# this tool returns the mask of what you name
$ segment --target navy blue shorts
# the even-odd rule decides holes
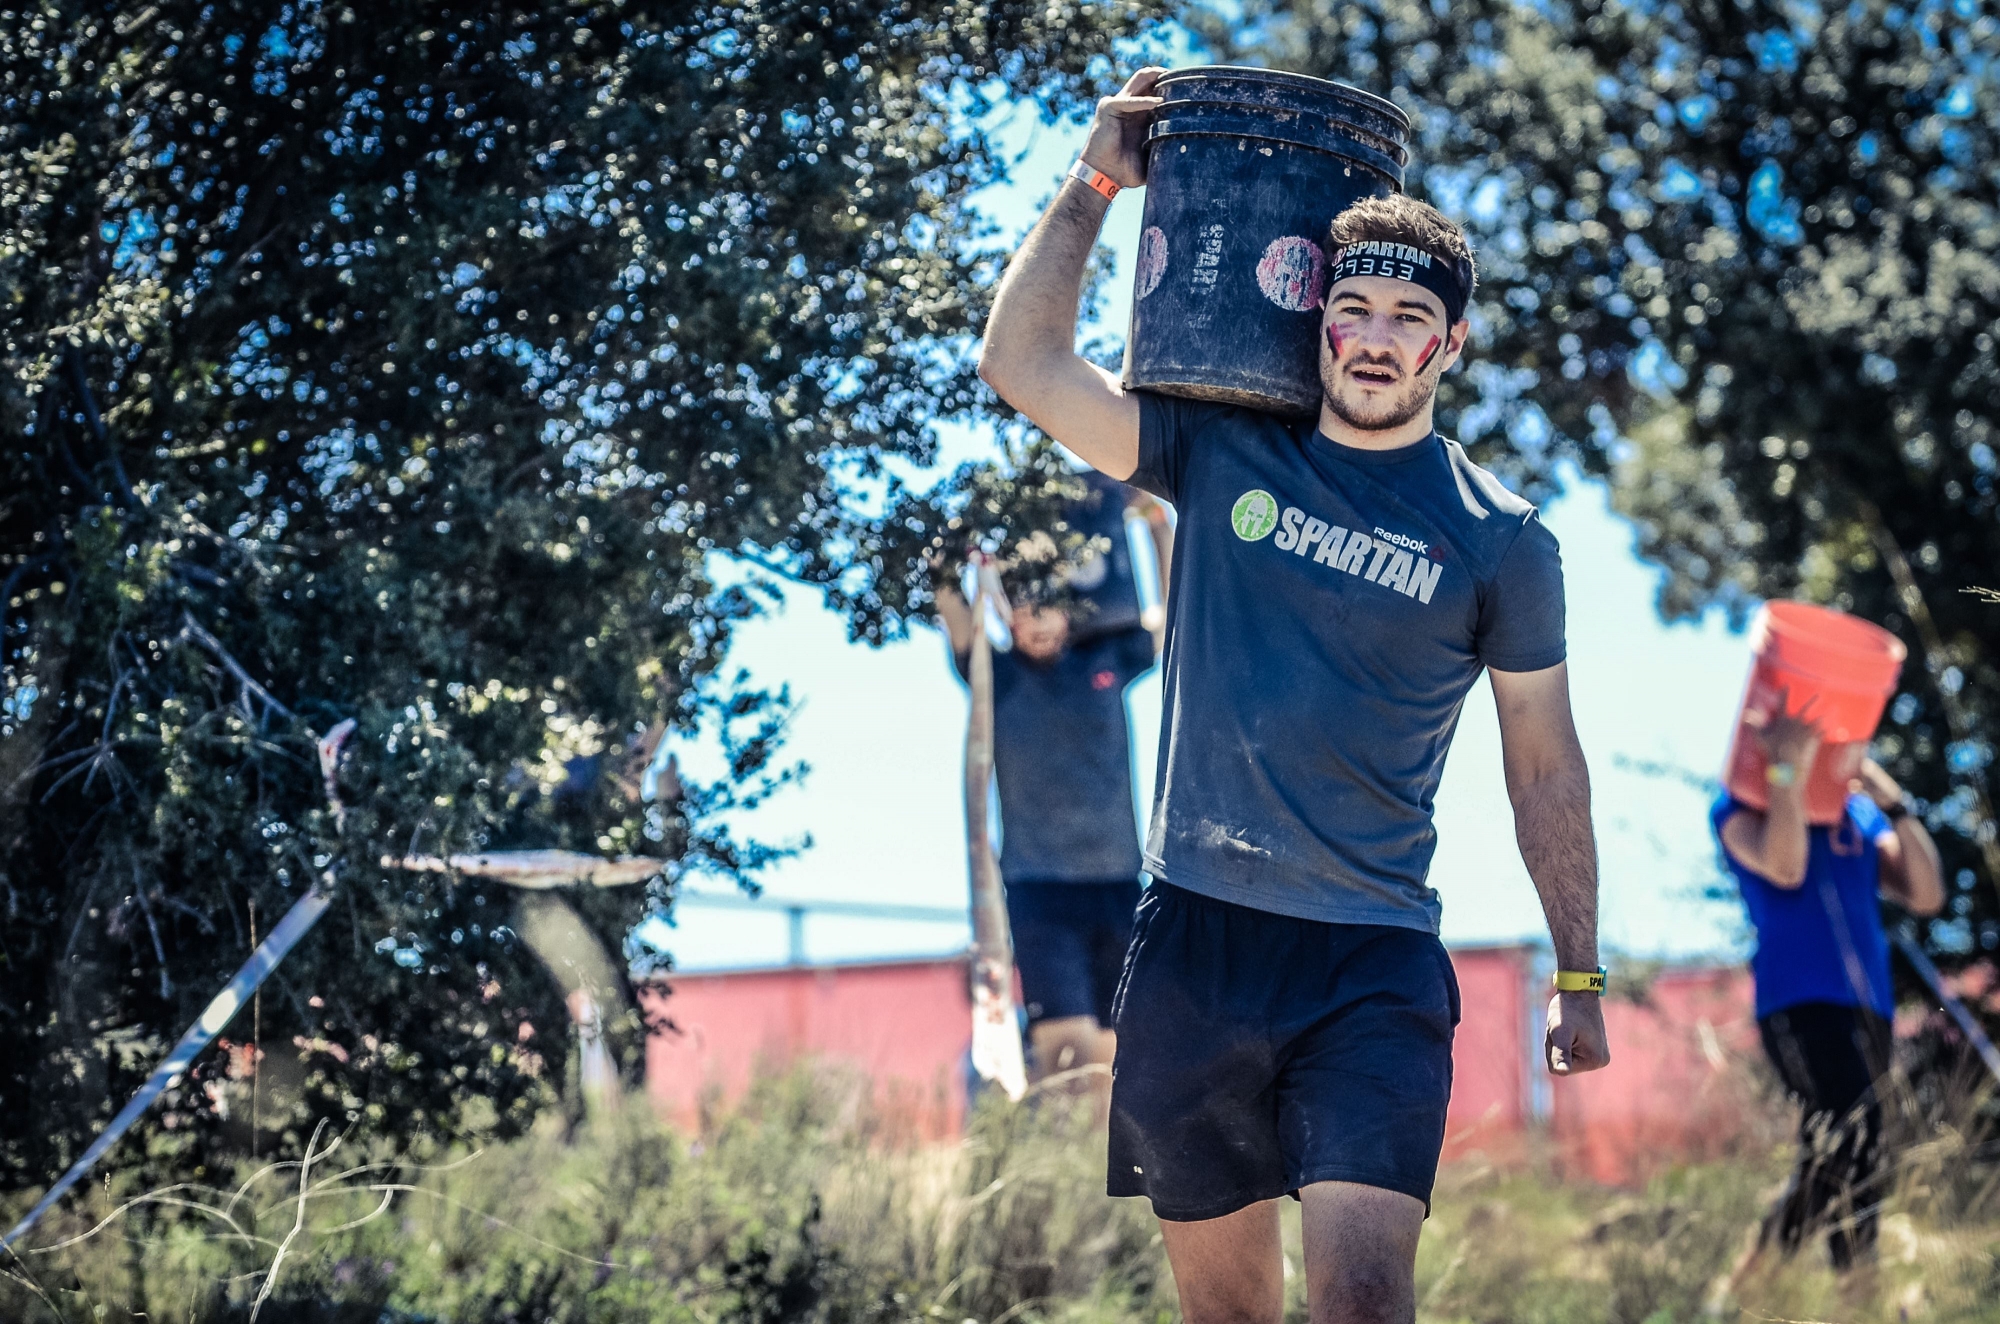
[[[1136,877],[1108,882],[1025,882],[1008,884],[1006,894],[1015,958],[1030,1022],[1087,1015],[1108,1026],[1142,888]]]
[[[1114,1018],[1117,1042],[1109,1138],[1109,1195],[1148,1197],[1157,1216],[1172,1221],[1209,1220],[1328,1179],[1408,1193],[1428,1206],[1444,1135],[1459,996],[1449,957],[1435,935],[1410,928],[1313,922],[1252,909],[1155,882],[1141,903]]]

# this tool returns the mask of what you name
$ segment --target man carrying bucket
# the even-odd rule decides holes
[[[1887,1072],[1893,1007],[1888,955],[1878,896],[1925,917],[1939,912],[1944,899],[1938,850],[1898,784],[1875,762],[1864,759],[1837,822],[1811,822],[1806,791],[1821,748],[1821,730],[1810,717],[1786,711],[1782,693],[1775,713],[1753,734],[1766,758],[1764,808],[1756,809],[1725,789],[1710,819],[1759,937],[1752,965],[1763,1045],[1786,1088],[1803,1103],[1800,1158],[1785,1191],[1732,1276],[1739,1279],[1768,1245],[1789,1256],[1813,1230],[1825,1229],[1832,1264],[1843,1272],[1866,1257],[1875,1240],[1877,1195],[1870,1187],[1882,1123],[1875,1083]]]
[[[1073,352],[1081,280],[1111,193],[1145,183],[1144,143],[1160,70],[1145,70],[1100,105],[1080,164],[1007,269],[991,318],[980,371],[1003,398],[1099,469],[1174,502],[1179,512],[1169,608],[1159,785],[1144,862],[1154,881],[1141,905],[1117,1010],[1109,1192],[1153,1201],[1189,1324],[1277,1324],[1284,1306],[1277,1198],[1292,1193],[1303,1203],[1305,1265],[1314,1321],[1410,1321],[1414,1316],[1414,1257],[1443,1138],[1458,996],[1427,875],[1434,842],[1430,806],[1463,699],[1483,668],[1491,674],[1521,852],[1544,902],[1561,971],[1547,1018],[1547,1064],[1559,1076],[1605,1066],[1589,780],[1568,707],[1560,557],[1534,511],[1432,430],[1434,390],[1464,349],[1474,268],[1464,234],[1432,208],[1400,197],[1365,201],[1331,219],[1332,267],[1321,318],[1319,425],[1292,426],[1260,412],[1133,391]]]
[[[1013,649],[993,656],[994,768],[1001,808],[1003,839],[1000,861],[1015,957],[1028,1017],[1032,1077],[1110,1066],[1115,1045],[1109,1014],[1141,889],[1125,690],[1155,663],[1154,638],[1142,625],[1076,641],[1064,609],[1021,604],[1012,611]],[[974,632],[981,627],[965,599],[939,574],[936,602],[961,678],[967,678]],[[1089,1082],[1101,1095],[1105,1083]]]

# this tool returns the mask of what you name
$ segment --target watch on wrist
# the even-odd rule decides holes
[[[1121,190],[1120,186],[1108,176],[1097,170],[1079,158],[1068,171],[1066,177],[1077,180],[1098,193],[1108,201],[1114,200]]]
[[[1605,991],[1608,971],[1601,966],[1593,971],[1556,970],[1552,983],[1558,992],[1583,992],[1601,994]]]
[[[1768,785],[1775,787],[1790,787],[1796,785],[1798,777],[1798,770],[1795,764],[1783,761],[1770,763],[1765,770],[1765,779]]]
[[[1886,819],[1891,823],[1896,823],[1909,816],[1914,812],[1909,796],[1905,796],[1889,806],[1882,807],[1882,811]]]

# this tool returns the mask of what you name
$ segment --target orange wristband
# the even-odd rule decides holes
[[[1121,190],[1120,186],[1107,176],[1095,169],[1079,158],[1067,173],[1067,177],[1078,180],[1104,197],[1107,201],[1114,200]]]

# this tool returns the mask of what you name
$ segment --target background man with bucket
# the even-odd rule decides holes
[[[1569,713],[1558,549],[1530,508],[1431,429],[1435,385],[1463,352],[1474,269],[1463,233],[1429,207],[1397,197],[1328,208],[1334,262],[1324,301],[1296,299],[1317,325],[1317,424],[1130,388],[1073,352],[1081,277],[1111,194],[1146,182],[1160,70],[1146,69],[1100,106],[1081,162],[1009,267],[992,314],[980,370],[998,394],[1097,468],[1171,500],[1179,508],[1169,609],[1159,786],[1144,860],[1154,882],[1141,905],[1118,1006],[1109,1191],[1152,1199],[1189,1324],[1277,1324],[1284,1302],[1277,1198],[1292,1192],[1303,1202],[1305,1264],[1314,1320],[1408,1321],[1414,1317],[1414,1257],[1442,1142],[1458,996],[1426,876],[1434,842],[1430,803],[1464,696],[1483,668],[1491,672],[1521,852],[1544,901],[1562,974],[1546,1020],[1549,1069],[1562,1076],[1606,1065],[1588,776]],[[1197,235],[1162,232],[1140,286],[1258,290],[1262,273],[1229,268],[1228,224],[1211,215]]]
[[[1825,1228],[1831,1261],[1842,1272],[1866,1257],[1875,1240],[1878,1192],[1871,1188],[1881,1128],[1881,1103],[1874,1088],[1889,1066],[1893,1004],[1888,952],[1878,896],[1925,917],[1940,911],[1944,898],[1939,853],[1899,785],[1864,752],[1902,667],[1903,647],[1892,635],[1851,617],[1801,603],[1772,603],[1756,622],[1757,655],[1731,755],[1729,782],[1710,814],[1726,865],[1737,881],[1759,940],[1751,962],[1763,1044],[1782,1082],[1803,1104],[1800,1157],[1792,1177],[1731,1276],[1739,1280],[1770,1244],[1790,1255],[1814,1229]]]
[[[1090,1067],[1109,1068],[1116,1045],[1109,1015],[1142,886],[1125,690],[1156,661],[1155,636],[1141,622],[1128,556],[1114,545],[1111,555],[1092,559],[1097,584],[1076,586],[1089,607],[1107,607],[1075,624],[1064,607],[1017,603],[1011,612],[1012,649],[992,655],[994,767],[1002,821],[1001,869],[1017,970],[1029,1023],[1032,1079]],[[973,634],[983,626],[947,574],[935,573],[937,607],[961,678],[967,678]],[[1123,486],[1091,474],[1093,511],[1072,511],[1072,525],[1123,537],[1128,498],[1155,503]],[[1110,1081],[1102,1075],[1090,1085],[1103,1096]]]

